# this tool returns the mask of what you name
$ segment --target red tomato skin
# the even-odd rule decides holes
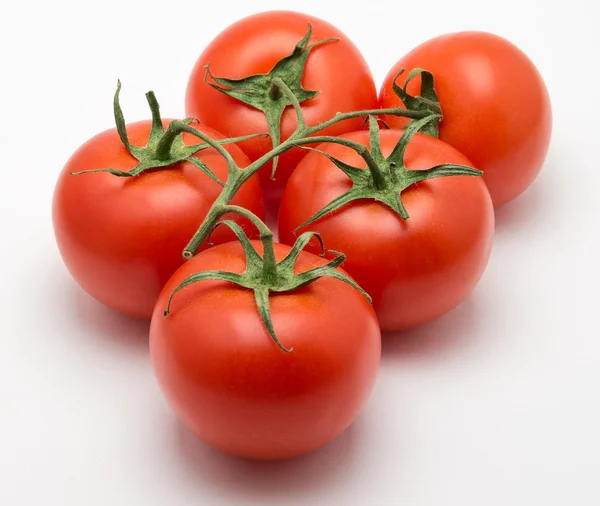
[[[115,128],[100,133],[87,141],[70,157],[59,176],[53,198],[52,213],[55,236],[60,253],[69,272],[83,290],[102,303],[125,315],[146,319],[150,318],[160,290],[172,274],[183,262],[182,251],[198,228],[222,188],[188,161],[172,167],[144,173],[137,177],[123,178],[106,173],[93,173],[74,176],[69,172],[105,167],[126,170],[133,168],[138,162],[123,146]],[[237,194],[234,201],[258,214],[265,216],[259,180],[254,176]],[[128,124],[127,129],[131,144],[141,146],[146,144],[151,126],[150,120]],[[224,182],[227,175],[226,163],[213,149],[201,151],[198,155]],[[248,159],[238,146],[226,145],[227,149],[242,166]],[[213,242],[218,243],[230,240],[235,237],[223,229],[215,232]],[[200,127],[202,131],[219,140],[224,137],[212,129]],[[202,142],[185,133],[184,142],[193,144]],[[172,120],[164,120],[165,127]]]
[[[271,294],[271,311],[274,328],[283,346],[295,348],[289,354],[279,349],[268,334],[259,316],[252,292],[226,282],[206,281],[190,285],[175,295],[168,320],[163,317],[169,295],[180,282],[195,272],[211,269],[220,269],[240,273],[245,269],[245,259],[239,242],[230,242],[202,252],[179,269],[167,283],[158,300],[150,330],[150,354],[157,381],[169,404],[182,422],[203,441],[229,454],[251,459],[272,460],[296,457],[320,448],[341,434],[357,417],[373,389],[381,354],[381,336],[374,311],[363,295],[341,281],[325,277],[292,294]],[[301,253],[296,270],[300,272],[324,263],[324,259],[309,253]],[[276,259],[281,260],[291,248],[275,243]],[[260,243],[253,242],[258,251],[262,254]]]
[[[470,159],[482,172],[496,208],[516,198],[528,188],[538,175],[547,156],[552,132],[552,113],[549,93],[540,73],[529,58],[516,46],[502,37],[484,32],[469,31],[442,35],[425,42],[408,53],[388,72],[380,92],[380,107],[398,107],[402,103],[392,90],[392,81],[400,69],[405,68],[407,72],[397,80],[399,86],[404,84],[404,76],[414,68],[424,68],[434,75],[436,89],[444,117],[440,125],[440,139],[452,145]],[[405,127],[406,119],[396,117],[386,117],[386,121],[394,128]],[[416,78],[408,87],[409,94],[418,94],[421,78]]]
[[[377,90],[370,70],[365,59],[350,39],[336,27],[316,17],[290,11],[270,11],[249,16],[229,26],[212,41],[198,58],[189,78],[186,94],[186,114],[231,137],[255,133],[269,132],[264,113],[216,90],[204,82],[205,65],[210,63],[211,72],[217,77],[242,78],[251,75],[268,73],[277,62],[291,53],[294,47],[307,33],[308,23],[312,24],[313,32],[310,43],[337,36],[340,40],[313,49],[307,60],[303,81],[304,89],[320,91],[316,97],[301,104],[308,125],[314,125],[329,119],[337,113],[377,108]],[[295,148],[280,156],[275,181],[271,181],[271,162],[259,172],[267,201],[277,203],[290,173],[307,151]],[[256,138],[241,144],[242,148],[253,162],[272,148],[271,138]],[[335,135],[360,129],[365,118],[357,118],[342,122],[321,131],[320,135]],[[289,106],[281,119],[281,140],[287,139],[297,126],[296,115]]]
[[[321,234],[327,248],[345,253],[347,257],[344,267],[372,298],[382,332],[410,329],[436,319],[451,310],[467,297],[483,274],[491,252],[494,229],[494,215],[492,202],[484,182],[480,176],[453,176],[420,182],[402,192],[402,198],[410,217],[404,221],[390,209],[375,201],[356,201],[299,231],[311,230]],[[281,203],[278,226],[280,243],[291,244],[294,240],[293,230],[328,203],[351,187],[350,180],[324,156],[312,152],[304,158],[291,176]],[[443,163],[456,163],[472,166],[468,159],[446,143],[422,134],[416,134],[407,148],[405,162],[408,169],[424,169]],[[339,145],[325,144],[319,148],[344,161],[358,167],[364,166],[361,158],[351,149]],[[388,157],[402,132],[397,130],[381,130],[381,143],[383,154]],[[341,136],[369,146],[369,133],[362,131]]]

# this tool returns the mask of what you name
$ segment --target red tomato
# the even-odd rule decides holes
[[[245,270],[245,256],[239,242],[231,242],[203,251],[179,269],[167,283],[158,300],[150,329],[150,353],[158,382],[168,402],[185,425],[205,442],[221,450],[238,456],[260,459],[279,459],[297,456],[321,447],[342,433],[358,415],[374,386],[381,350],[380,332],[373,309],[361,292],[338,280],[324,277],[305,287],[289,293],[271,294],[270,303],[273,326],[281,344],[294,350],[287,353],[278,348],[261,321],[252,290],[244,289],[224,281],[202,281],[188,286],[177,293],[173,299],[168,319],[162,317],[170,295],[183,280],[195,273],[213,269],[241,273]],[[324,258],[302,251],[296,265],[296,273],[327,263]],[[279,262],[291,249],[287,246],[275,243],[275,256]],[[252,241],[255,247],[262,255],[262,244]]]
[[[205,84],[205,65],[209,64],[213,76],[237,79],[252,75],[269,73],[277,62],[290,54],[296,45],[307,34],[309,22],[313,30],[310,42],[336,37],[341,40],[314,48],[309,54],[302,81],[304,89],[320,91],[317,96],[301,103],[308,125],[314,125],[329,119],[337,113],[377,108],[377,91],[369,67],[359,51],[346,35],[330,24],[320,19],[300,13],[285,11],[272,11],[249,16],[233,24],[219,34],[198,58],[189,79],[186,98],[186,114],[232,137],[269,131],[264,113]],[[271,163],[261,169],[261,179],[266,189],[265,194],[269,202],[277,203],[291,171],[305,154],[305,150],[294,148],[280,157],[275,181],[271,181]],[[257,138],[244,143],[244,152],[254,161],[272,148],[272,138]],[[335,135],[359,129],[364,117],[338,123],[322,131],[322,135]],[[281,140],[288,138],[298,124],[292,107],[287,107],[281,122]]]
[[[496,207],[508,202],[522,193],[536,178],[546,157],[551,136],[552,122],[551,104],[546,86],[534,64],[519,48],[501,37],[486,32],[462,32],[443,35],[423,43],[404,56],[389,72],[380,91],[380,107],[398,107],[402,103],[392,89],[393,79],[403,67],[408,72],[414,68],[424,68],[434,75],[436,89],[444,117],[440,125],[440,138],[455,147],[469,158],[476,167],[484,172],[484,178]],[[407,90],[411,95],[419,94],[420,76],[409,83]],[[406,125],[406,119],[386,117],[386,121],[394,128]],[[396,82],[403,87],[403,75]]]
[[[494,214],[491,199],[481,176],[451,176],[419,182],[400,193],[410,218],[404,220],[388,207],[374,200],[356,200],[309,225],[309,229],[319,233],[329,249],[345,252],[344,268],[372,298],[382,331],[403,330],[428,322],[453,309],[470,293],[482,275],[491,251],[494,229]],[[293,231],[331,201],[349,189],[352,185],[349,178],[326,157],[316,152],[310,152],[301,162],[291,176],[282,199],[279,215],[279,236],[281,243],[292,244],[295,238]],[[417,134],[406,147],[405,164],[408,170],[426,169],[442,163],[454,163],[474,167],[465,157],[446,143],[424,134]],[[364,162],[354,150],[337,144],[323,144],[320,149],[346,163],[358,167],[364,167]],[[381,149],[384,156],[389,156],[403,132],[396,130],[381,130]],[[360,131],[340,136],[369,146],[369,132]]]
[[[209,208],[220,192],[221,187],[189,162],[143,173],[135,177],[119,177],[106,173],[91,173],[74,176],[69,173],[96,168],[111,168],[128,171],[138,163],[121,142],[117,130],[113,128],[97,135],[86,142],[70,158],[59,176],[53,200],[53,220],[55,235],[62,258],[74,279],[91,296],[119,312],[136,317],[150,318],[160,290],[172,274],[183,262],[182,251],[201,223]],[[252,177],[233,200],[262,217],[264,212],[259,180]],[[207,164],[223,182],[227,176],[226,161],[213,149],[207,149],[194,155]],[[141,147],[147,143],[152,121],[142,121],[126,125],[130,143]],[[226,145],[227,149],[239,165],[245,166],[249,160],[236,145]],[[221,227],[212,239],[217,243],[234,239],[233,234]],[[222,135],[208,127],[196,128],[216,139],[223,139]],[[184,133],[184,144],[202,143],[198,138]],[[166,127],[171,119],[162,122]]]

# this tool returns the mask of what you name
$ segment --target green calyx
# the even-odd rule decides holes
[[[177,292],[194,283],[206,280],[214,280],[227,281],[253,291],[259,314],[271,338],[282,351],[291,352],[292,348],[288,349],[279,341],[272,322],[270,308],[270,293],[288,293],[308,285],[323,277],[335,278],[350,285],[364,295],[370,303],[370,296],[351,279],[337,269],[346,258],[342,253],[332,252],[336,256],[326,264],[298,274],[294,270],[297,259],[312,238],[317,238],[321,247],[321,256],[326,255],[321,237],[315,232],[306,232],[301,235],[285,258],[276,263],[274,250],[273,235],[266,225],[248,210],[237,206],[229,205],[222,207],[219,212],[220,215],[233,212],[250,219],[258,228],[263,246],[263,257],[260,256],[241,227],[235,221],[225,220],[217,222],[213,230],[220,225],[226,225],[235,233],[243,248],[246,259],[246,269],[242,274],[213,270],[199,272],[190,276],[174,289],[170,296],[164,315],[166,319],[171,311],[171,302]]]
[[[380,133],[377,121],[373,116],[369,117],[370,143],[370,150],[366,153],[362,153],[363,158],[367,161],[366,168],[353,167],[322,151],[311,148],[304,148],[316,151],[325,156],[347,175],[352,180],[353,184],[349,190],[333,200],[300,226],[295,229],[295,233],[299,230],[353,201],[364,199],[371,199],[383,203],[403,219],[408,219],[409,215],[403,203],[401,194],[404,190],[417,183],[429,179],[451,176],[481,176],[483,171],[457,164],[443,164],[424,170],[410,170],[406,168],[404,161],[406,149],[411,140],[418,131],[432,122],[438,121],[441,116],[431,115],[423,119],[411,121],[389,156],[385,158],[382,153],[380,145]]]
[[[439,138],[439,123],[442,118],[442,112],[438,97],[434,85],[434,79],[432,74],[427,70],[416,68],[411,71],[407,76],[403,87],[399,86],[396,81],[403,74],[405,70],[401,69],[395,77],[392,86],[393,90],[403,103],[407,110],[414,111],[428,112],[437,117],[422,128],[421,132],[437,138]],[[419,75],[421,76],[421,84],[419,96],[412,96],[407,91],[407,87],[410,82]],[[411,123],[417,121],[413,119]]]
[[[132,145],[129,141],[125,119],[120,105],[119,96],[122,82],[118,81],[117,89],[114,96],[113,104],[116,127],[121,141],[131,155],[137,159],[139,163],[132,169],[128,171],[123,171],[111,168],[97,168],[71,173],[73,175],[98,172],[106,172],[119,177],[130,177],[137,176],[151,169],[167,168],[185,161],[189,162],[202,171],[213,180],[222,186],[223,184],[209,167],[194,155],[205,149],[242,141],[266,134],[257,134],[215,141],[189,125],[196,120],[192,118],[171,121],[167,129],[164,128],[160,114],[159,105],[153,92],[149,91],[146,96],[152,115],[152,126],[147,144],[143,147]],[[206,141],[206,142],[188,146],[184,145],[182,137],[183,132],[187,132]]]
[[[304,89],[302,85],[302,78],[306,62],[311,50],[318,46],[339,40],[334,38],[330,38],[318,41],[312,44],[307,44],[312,34],[312,27],[309,22],[309,29],[304,38],[298,42],[290,55],[278,61],[268,74],[258,74],[239,79],[230,79],[213,76],[210,71],[210,66],[206,64],[205,82],[219,91],[261,111],[265,114],[271,137],[273,147],[279,145],[281,137],[280,130],[281,118],[286,107],[293,104],[274,79],[280,78],[296,98],[299,103],[309,100],[317,96],[319,92]],[[272,179],[275,175],[278,157],[273,157]],[[209,76],[212,82],[208,80]]]

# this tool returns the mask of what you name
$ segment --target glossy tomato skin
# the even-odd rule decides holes
[[[371,72],[364,58],[350,39],[337,28],[318,18],[291,11],[270,11],[249,16],[229,26],[212,41],[199,57],[191,73],[186,94],[186,114],[193,117],[227,135],[233,136],[269,132],[263,112],[253,108],[212,88],[204,82],[205,67],[208,63],[214,76],[236,79],[256,74],[267,74],[277,62],[291,53],[294,47],[306,34],[310,21],[313,31],[310,43],[335,36],[341,40],[315,48],[308,57],[303,80],[304,89],[320,91],[316,97],[301,104],[308,125],[314,125],[331,118],[335,113],[377,108],[377,92]],[[307,151],[295,147],[280,157],[275,181],[270,180],[271,164],[266,165],[260,172],[268,202],[277,202],[290,173]],[[258,138],[243,143],[242,149],[254,161],[272,148],[271,138]],[[359,118],[345,121],[322,131],[321,135],[335,135],[359,129],[364,119]],[[298,124],[292,107],[288,107],[282,118],[281,138],[286,140]]]
[[[271,311],[274,329],[283,345],[294,350],[287,353],[278,348],[266,331],[260,319],[252,292],[226,282],[205,281],[188,286],[175,295],[168,320],[162,316],[170,293],[182,281],[195,272],[216,269],[240,273],[245,269],[245,258],[239,243],[231,242],[204,251],[180,268],[169,281],[159,297],[150,328],[150,354],[158,383],[168,402],[183,423],[203,441],[227,453],[246,458],[271,460],[295,457],[320,448],[342,433],[358,415],[373,388],[381,354],[380,332],[374,311],[363,295],[343,282],[329,278],[323,278],[293,293],[271,295]],[[300,272],[324,263],[324,259],[309,253],[301,253],[296,272]],[[275,243],[276,258],[281,260],[291,248]],[[262,253],[259,243],[254,242],[255,247]]]
[[[111,168],[127,171],[138,163],[121,143],[116,129],[110,129],[91,138],[72,155],[60,173],[54,194],[52,211],[55,236],[61,256],[71,275],[88,294],[117,311],[130,316],[149,319],[161,288],[177,268],[183,263],[182,252],[204,218],[210,206],[222,188],[188,161],[169,168],[147,172],[132,178],[119,177],[106,173],[91,173],[74,176],[69,173],[96,168]],[[255,176],[236,195],[234,201],[263,217],[264,209],[259,181]],[[129,124],[127,129],[131,145],[145,146],[152,122],[143,121]],[[196,154],[224,181],[227,175],[227,167],[222,157],[211,149]],[[239,164],[247,163],[247,158],[237,145],[226,145],[227,149]],[[231,240],[234,236],[223,229],[216,232],[213,238],[215,243]],[[224,138],[221,134],[209,128],[197,128],[217,139]],[[200,142],[197,138],[184,134],[184,142],[191,145]]]
[[[443,35],[423,43],[404,56],[389,72],[380,91],[380,107],[397,107],[402,103],[392,90],[393,79],[403,67],[407,72],[397,80],[398,84],[403,86],[405,75],[414,68],[423,68],[432,72],[444,118],[440,125],[440,138],[453,146],[468,157],[476,167],[482,170],[495,206],[498,207],[514,199],[530,186],[540,172],[548,151],[552,128],[552,114],[549,93],[539,72],[530,59],[512,43],[496,35],[484,32],[460,32]],[[392,127],[404,127],[407,120],[395,117],[386,119]],[[418,94],[421,78],[416,78],[408,87],[409,94]]]
[[[492,202],[482,178],[478,176],[453,176],[420,182],[402,192],[402,198],[410,217],[404,221],[389,208],[373,200],[356,201],[310,225],[310,230],[319,232],[328,248],[344,252],[347,257],[344,267],[372,297],[382,331],[405,330],[429,322],[454,308],[471,292],[483,273],[491,251],[494,228],[494,215]],[[351,187],[350,180],[324,156],[313,151],[303,159],[291,176],[282,200],[279,215],[279,240],[290,245],[296,239],[292,231],[332,200]],[[405,160],[407,168],[416,170],[429,168],[442,163],[455,163],[472,166],[466,158],[448,144],[423,134],[417,134],[408,145]],[[345,162],[358,167],[365,166],[356,152],[343,146],[327,144],[319,148]],[[381,145],[384,156],[388,156],[403,132],[396,130],[381,130]],[[369,133],[362,131],[341,136],[369,146]]]

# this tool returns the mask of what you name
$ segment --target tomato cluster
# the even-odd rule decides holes
[[[89,295],[122,314],[150,320],[150,352],[156,378],[168,402],[182,422],[207,443],[232,454],[256,459],[279,459],[297,456],[321,447],[342,433],[361,411],[374,386],[380,360],[382,332],[407,330],[445,315],[468,297],[486,269],[494,237],[494,209],[519,196],[537,177],[549,147],[552,123],[550,99],[540,74],[524,53],[502,37],[482,32],[451,33],[422,43],[392,67],[378,94],[369,67],[356,46],[339,29],[315,17],[285,10],[252,15],[226,28],[205,48],[191,71],[185,99],[187,118],[163,120],[154,93],[146,94],[152,119],[126,124],[119,100],[120,82],[114,97],[115,127],[91,138],[71,156],[59,176],[53,200],[53,221],[57,245],[70,274]],[[277,216],[278,243],[264,220],[268,214]]]

